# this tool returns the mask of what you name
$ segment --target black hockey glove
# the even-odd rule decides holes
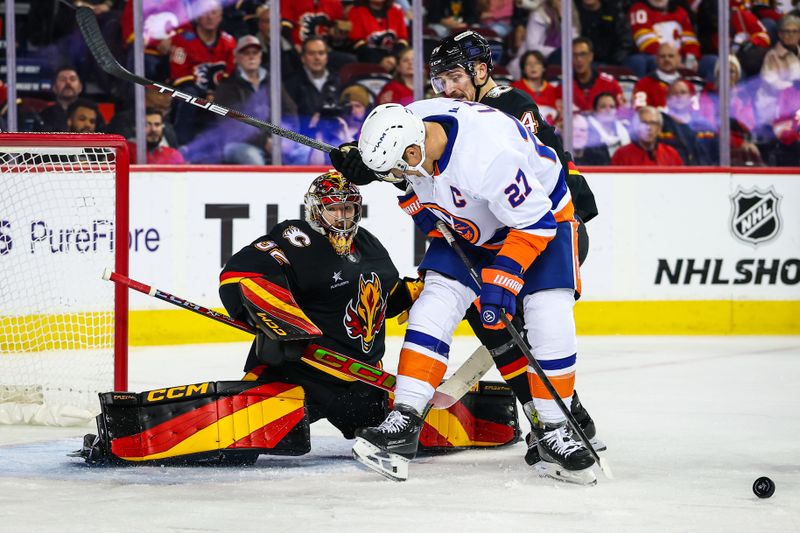
[[[270,366],[278,366],[288,362],[296,362],[300,360],[303,352],[308,345],[309,341],[305,340],[297,341],[279,341],[268,338],[263,332],[258,331],[256,335],[255,353],[259,361]]]
[[[335,169],[341,173],[346,179],[357,185],[362,186],[381,179],[368,167],[364,163],[358,150],[356,143],[347,143],[342,145],[337,149],[330,152],[331,161]]]

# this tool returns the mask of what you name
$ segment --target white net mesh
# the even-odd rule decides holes
[[[105,267],[114,265],[114,227],[116,203],[116,151],[112,148],[37,148],[8,146],[0,137],[0,423],[36,423],[66,425],[84,422],[99,412],[98,392],[112,390],[114,381],[114,285],[100,278]]]

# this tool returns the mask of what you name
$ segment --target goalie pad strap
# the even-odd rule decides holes
[[[290,383],[230,382],[209,382],[158,389],[137,394],[113,392],[100,394],[101,413],[98,417],[98,433],[110,459],[127,463],[155,462],[159,463],[225,461],[226,457],[239,457],[247,453],[254,461],[259,453],[271,454],[300,455],[310,451],[309,424],[302,387]]]
[[[266,334],[270,339],[283,341],[308,339],[322,336],[322,332],[308,317],[297,304],[290,291],[263,278],[244,278],[239,281],[239,286],[244,304],[255,324],[258,329]]]

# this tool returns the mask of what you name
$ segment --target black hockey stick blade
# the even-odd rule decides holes
[[[174,98],[221,116],[228,117],[257,128],[291,140],[320,151],[328,153],[337,148],[331,145],[316,140],[301,134],[258,119],[246,114],[217,105],[202,98],[190,95],[168,86],[160,84],[139,76],[127,70],[116,60],[103,37],[94,13],[89,7],[78,7],[76,11],[77,24],[88,47],[101,69],[111,76],[141,85],[152,90],[168,94]]]

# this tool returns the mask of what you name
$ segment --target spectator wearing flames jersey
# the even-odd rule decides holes
[[[662,109],[667,106],[667,96],[670,84],[681,78],[678,69],[680,65],[680,56],[678,50],[668,43],[664,43],[659,46],[656,61],[656,70],[641,79],[634,85],[632,107],[637,108],[647,105]]]
[[[549,124],[554,125],[558,122],[561,111],[562,97],[560,89],[552,85],[544,79],[545,67],[545,57],[539,50],[526,51],[520,58],[519,65],[522,74],[521,79],[514,82],[510,86],[521,90],[530,95],[538,106],[542,116]]]
[[[197,14],[191,28],[172,38],[170,54],[170,76],[175,86],[185,93],[206,99],[215,89],[223,77],[232,73],[234,69],[234,52],[236,45],[235,38],[219,29],[222,19],[222,7],[218,0],[201,0],[196,6]],[[188,104],[178,104],[176,111],[175,126],[179,144],[186,144],[201,130],[211,122],[210,113],[195,113],[195,106]]]
[[[573,65],[574,71],[573,92],[574,112],[592,112],[594,99],[601,93],[608,93],[614,95],[620,107],[625,104],[625,98],[621,87],[614,77],[606,73],[598,72],[592,65],[594,57],[592,43],[588,38],[578,37],[573,40]]]
[[[356,0],[354,7],[349,11],[348,18],[352,25],[350,37],[359,60],[363,62],[379,63],[384,58],[395,52],[400,48],[408,46],[408,30],[403,10],[391,0]]]
[[[670,146],[659,142],[659,136],[662,130],[663,122],[661,113],[653,107],[645,106],[638,109],[634,117],[633,126],[634,141],[627,145],[620,147],[615,153],[611,160],[611,165],[638,166],[682,166],[684,163],[677,151]]]
[[[405,48],[397,54],[397,65],[393,79],[382,88],[376,99],[377,104],[394,103],[398,103],[402,105],[407,105],[414,101],[413,86],[413,63],[414,51],[410,48]]]
[[[655,59],[660,44],[669,43],[678,50],[683,58],[684,67],[697,72],[701,55],[699,43],[688,14],[681,6],[671,6],[669,0],[646,0],[633,3],[628,11],[635,44],[639,53],[628,57],[625,61],[626,65],[633,69],[636,75],[641,78],[655,68]],[[713,69],[713,57],[711,67]]]
[[[341,0],[294,0],[281,2],[281,27],[291,32],[292,42],[298,47],[312,35],[321,36],[326,36],[331,28],[335,26],[344,29],[348,24],[345,18]]]

